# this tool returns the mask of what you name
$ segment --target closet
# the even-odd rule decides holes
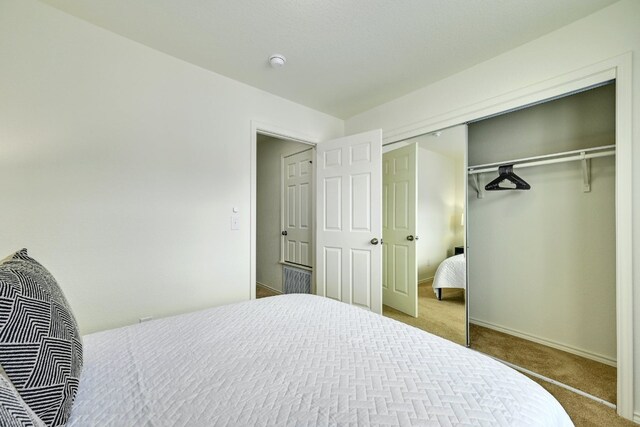
[[[521,367],[566,384],[612,403],[616,403],[616,335],[615,100],[615,83],[608,84],[468,124],[468,176],[467,225],[468,303],[470,330],[470,346]],[[509,172],[522,181],[515,179],[502,180]]]

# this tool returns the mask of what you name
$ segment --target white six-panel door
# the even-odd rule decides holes
[[[283,158],[282,177],[283,188],[282,227],[282,257],[284,261],[312,267],[312,210],[312,150],[310,149]]]
[[[380,313],[382,312],[382,286],[381,282],[382,258],[382,218],[381,190],[382,186],[382,133],[380,129],[317,144],[316,191],[317,198],[316,209],[317,232],[316,237],[316,289],[318,294]]]
[[[413,143],[405,147],[388,152],[383,155],[383,276],[382,283],[384,304],[414,317],[418,317],[418,278],[416,260],[417,201],[417,144]]]

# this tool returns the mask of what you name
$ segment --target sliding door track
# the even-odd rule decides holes
[[[474,350],[479,353],[489,357],[514,369],[518,371],[550,383],[567,390],[595,401],[615,410],[617,408],[616,405],[603,399],[578,389],[563,383],[514,364],[493,356]]]

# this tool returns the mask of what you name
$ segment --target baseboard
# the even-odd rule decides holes
[[[262,287],[269,289],[269,290],[274,292],[278,294],[282,294],[283,292],[263,283],[259,282],[256,282],[256,284]]]
[[[569,353],[592,360],[614,367],[617,367],[617,361],[604,356],[566,345],[553,341],[548,340],[537,336],[493,324],[476,319],[469,318],[469,323],[475,324],[486,328],[511,335],[531,341]]]
[[[632,421],[636,423],[636,424],[640,424],[640,412],[634,412],[633,419]]]

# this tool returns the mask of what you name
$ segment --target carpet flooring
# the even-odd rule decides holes
[[[263,298],[279,295],[281,294],[277,293],[270,289],[263,286],[257,285],[256,286],[256,298]]]
[[[617,415],[615,410],[590,399],[545,381],[533,377],[529,377],[534,381],[538,383],[558,400],[570,417],[576,427],[590,427],[594,426],[619,427],[637,427],[638,425]]]
[[[578,389],[615,404],[617,391],[617,371],[614,367],[527,340],[472,324],[470,330],[471,348],[506,361]]]
[[[465,307],[464,296],[464,290],[460,289],[442,289],[442,300],[437,300],[434,293],[430,282],[419,285],[418,316],[420,317],[415,318],[392,308],[387,306],[383,306],[383,315],[413,326],[442,337],[465,346],[466,344]]]

